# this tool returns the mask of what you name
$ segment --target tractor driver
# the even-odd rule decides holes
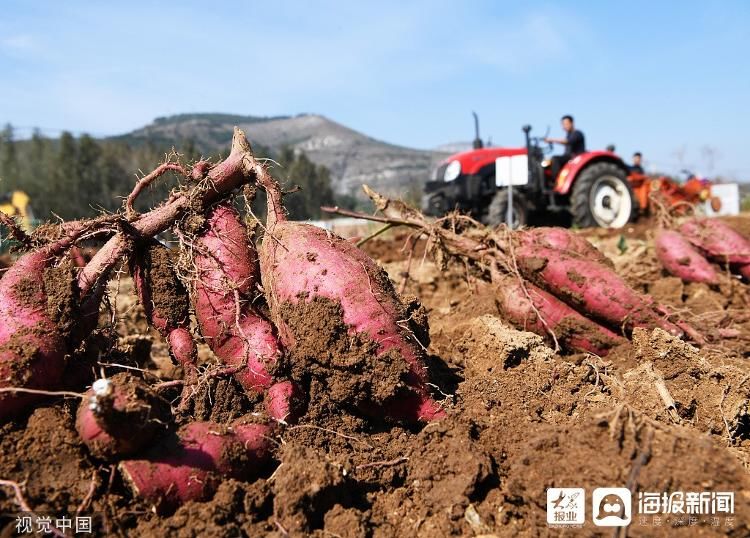
[[[557,143],[565,146],[564,154],[552,157],[552,170],[553,178],[556,178],[564,164],[573,158],[585,152],[585,139],[583,133],[575,128],[574,119],[571,115],[566,115],[561,118],[561,124],[563,129],[566,133],[566,138],[562,139],[552,138],[545,138],[545,142],[550,143]]]
[[[630,173],[644,174],[644,170],[642,166],[642,154],[639,152],[635,152],[633,155],[633,164],[629,168]]]

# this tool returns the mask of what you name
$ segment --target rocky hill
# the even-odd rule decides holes
[[[207,154],[226,150],[231,139],[233,126],[237,125],[245,131],[252,143],[276,151],[285,145],[304,151],[313,162],[324,165],[330,170],[335,191],[342,194],[360,194],[363,182],[389,194],[412,196],[420,191],[434,165],[449,153],[442,151],[425,151],[393,145],[374,139],[319,115],[308,114],[291,117],[259,117],[222,114],[184,114],[157,119],[151,124],[118,138],[134,143],[149,141],[174,144],[191,139],[201,151]]]

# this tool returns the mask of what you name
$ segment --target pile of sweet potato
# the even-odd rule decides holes
[[[210,496],[223,477],[246,479],[271,471],[279,432],[305,416],[309,403],[312,369],[322,370],[315,382],[325,384],[325,365],[340,359],[324,348],[311,356],[309,339],[316,336],[294,313],[319,303],[331,307],[336,314],[337,351],[360,359],[348,365],[358,373],[351,376],[353,398],[342,400],[339,410],[382,421],[419,422],[442,418],[446,412],[431,394],[425,356],[427,327],[414,325],[411,305],[404,304],[382,269],[354,244],[309,224],[286,221],[281,188],[260,162],[256,161],[242,131],[236,130],[229,157],[215,165],[202,160],[191,167],[169,162],[139,181],[120,213],[90,220],[45,227],[44,233],[22,238],[28,250],[0,280],[0,377],[0,421],[21,420],[42,401],[79,390],[81,401],[75,426],[93,457],[116,464],[135,496],[165,508]],[[92,378],[77,361],[76,349],[96,330],[101,304],[108,282],[122,265],[128,267],[149,324],[165,338],[172,358],[184,370],[182,397],[172,402],[134,370]],[[208,374],[197,361],[197,342],[205,342],[224,367],[217,375],[233,376],[256,405],[253,412],[227,425],[192,419],[185,405]],[[133,201],[141,190],[167,170],[183,175],[183,185],[159,206],[142,215],[133,211]],[[243,188],[245,193],[263,188],[269,205],[261,242],[255,242],[233,200]],[[95,236],[107,240],[88,262],[81,258],[75,244]],[[170,229],[181,239],[179,249],[168,249],[154,237]],[[392,386],[375,390],[363,381],[370,375]],[[389,378],[377,370],[384,363],[395,373]]]
[[[382,216],[357,215],[396,225],[413,227],[428,238],[428,247],[439,261],[454,259],[473,266],[478,274],[493,284],[496,292],[496,303],[501,314],[518,328],[535,332],[566,350],[590,352],[602,356],[629,337],[634,328],[660,328],[674,335],[689,338],[698,344],[704,340],[701,334],[648,296],[637,292],[614,270],[610,261],[585,239],[568,230],[557,228],[541,228],[512,231],[504,227],[489,229],[465,215],[450,215],[434,222],[399,201],[388,199],[365,187],[366,191]],[[327,208],[336,213],[337,208]]]
[[[750,241],[725,223],[717,219],[705,218],[692,218],[682,223],[676,230],[663,228],[657,232],[655,239],[657,257],[666,271],[686,282],[697,282],[712,285],[719,285],[722,277],[721,268],[750,280]]]

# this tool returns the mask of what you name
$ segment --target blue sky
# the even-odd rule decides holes
[[[3,1],[0,5],[0,122],[105,135],[125,132],[150,122],[154,117],[183,112],[222,112],[259,115],[319,113],[381,140],[423,148],[472,138],[471,109],[480,113],[483,134],[499,145],[521,145],[521,125],[529,122],[542,134],[548,125],[559,136],[559,116],[571,112],[593,148],[615,143],[624,156],[641,149],[650,165],[672,171],[688,165],[705,174],[722,174],[750,181],[750,30],[750,2],[600,2],[400,1],[357,2],[347,1],[147,2]]]

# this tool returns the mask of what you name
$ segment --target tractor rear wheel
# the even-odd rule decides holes
[[[606,162],[598,162],[590,165],[584,169],[574,183],[571,194],[571,210],[573,217],[573,225],[580,227],[592,227],[621,228],[636,218],[639,207],[627,178],[625,171],[614,163]]]
[[[507,188],[503,188],[497,191],[489,205],[483,220],[484,224],[493,227],[507,222],[508,200],[508,192]],[[512,229],[517,229],[526,224],[527,220],[527,205],[525,197],[514,189],[513,197]]]

